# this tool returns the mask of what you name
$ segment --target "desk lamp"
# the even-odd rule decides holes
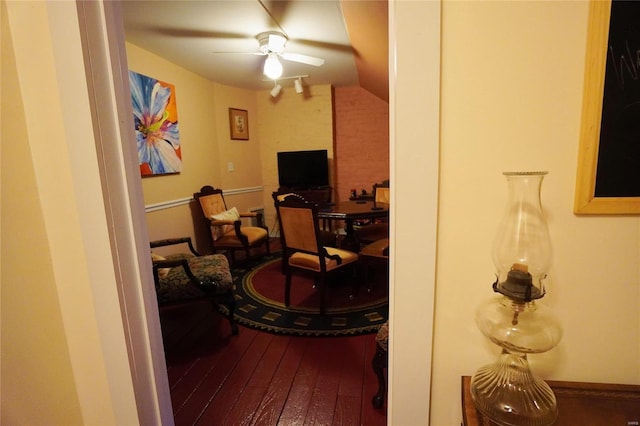
[[[561,327],[549,309],[539,303],[545,294],[544,282],[551,263],[551,246],[547,225],[542,212],[540,193],[542,181],[547,172],[505,172],[508,185],[508,202],[506,211],[498,230],[493,248],[493,261],[497,270],[497,278],[493,286],[496,297],[481,305],[476,314],[476,323],[483,334],[503,349],[497,361],[478,370],[471,379],[471,397],[477,409],[499,425],[528,426],[546,426],[554,423],[558,413],[555,395],[546,382],[532,374],[526,355],[546,352],[556,346],[562,335]]]

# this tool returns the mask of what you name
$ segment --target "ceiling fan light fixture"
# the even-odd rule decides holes
[[[255,36],[259,43],[259,51],[265,54],[272,53],[282,53],[288,40],[285,35],[279,32],[273,31],[263,32]]]
[[[268,40],[268,47],[270,51],[279,53],[283,51],[287,41],[287,39],[283,34],[270,33]]]
[[[263,71],[265,75],[269,78],[274,80],[278,78],[282,75],[283,71],[282,65],[278,59],[276,54],[272,53],[269,53],[264,65],[264,69]]]

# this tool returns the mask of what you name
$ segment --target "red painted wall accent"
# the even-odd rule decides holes
[[[351,189],[371,191],[373,184],[389,178],[389,104],[359,87],[338,87],[334,89],[335,133],[334,159],[336,178],[336,188],[334,188],[338,200],[348,200]]]

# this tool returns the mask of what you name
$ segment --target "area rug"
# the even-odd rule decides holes
[[[352,291],[353,276],[349,274],[327,284],[325,295],[325,315],[319,314],[319,292],[313,286],[313,278],[293,275],[291,289],[291,302],[289,307],[284,306],[284,289],[285,275],[281,272],[281,253],[275,253],[260,260],[232,270],[235,285],[236,311],[235,318],[239,324],[277,334],[313,336],[334,336],[373,333],[388,319],[388,286],[386,280],[386,271],[373,271],[379,276],[370,292],[362,284],[354,299],[348,298]],[[356,279],[362,281],[362,277],[356,275]]]

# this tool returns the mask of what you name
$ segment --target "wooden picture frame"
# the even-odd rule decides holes
[[[229,114],[230,136],[232,140],[249,140],[249,132],[248,111],[240,109],[233,108],[229,108]]]
[[[591,0],[590,5],[588,30],[582,115],[574,207],[574,213],[580,215],[609,215],[640,214],[640,196],[596,196],[596,181],[603,123],[606,117],[607,110],[603,116],[603,105],[606,99],[605,86],[605,81],[607,69],[607,57],[610,49],[609,40],[611,13],[611,1]],[[640,182],[632,182],[629,186],[640,185]]]

